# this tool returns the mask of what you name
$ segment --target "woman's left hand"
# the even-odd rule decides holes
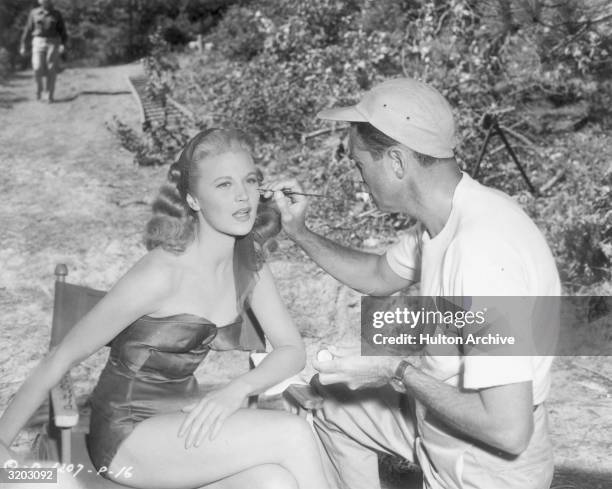
[[[198,402],[184,407],[181,411],[189,413],[184,420],[179,430],[178,435],[180,438],[186,435],[185,444],[185,449],[194,446],[198,447],[207,435],[211,441],[217,436],[223,424],[231,414],[235,412],[241,407],[246,396],[245,389],[236,383],[233,382],[223,387],[209,393]]]

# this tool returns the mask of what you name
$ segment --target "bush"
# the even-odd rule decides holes
[[[232,6],[227,12],[220,22],[211,38],[219,51],[230,60],[243,61],[248,61],[255,57],[262,51],[265,38],[265,33],[262,26],[259,21],[259,17],[257,13],[247,8],[238,6]]]
[[[165,110],[164,117],[158,121],[147,121],[141,134],[119,120],[114,120],[112,124],[108,124],[108,129],[116,135],[121,145],[134,154],[134,162],[141,166],[147,166],[162,165],[173,161],[188,139],[188,134],[199,128],[196,121],[175,119],[169,117],[168,109],[169,105],[168,98],[173,89],[174,83],[173,73],[178,68],[171,51],[171,45],[164,38],[164,28],[160,26],[149,39],[151,50],[151,55],[143,58],[143,65],[148,78],[146,90],[149,97],[156,99]]]
[[[224,0],[191,0],[180,2],[173,0],[122,1],[110,0],[55,0],[54,4],[63,15],[66,22],[69,40],[68,53],[72,63],[79,65],[102,65],[130,61],[148,55],[150,46],[148,38],[159,26],[163,26],[163,35],[171,45],[180,47],[198,34],[205,34],[212,28],[231,2]],[[20,36],[30,10],[36,5],[36,1],[12,0],[0,0],[0,45],[9,51],[12,65],[18,58]]]
[[[357,175],[339,150],[342,139],[334,135],[322,151],[317,140],[302,144],[303,135],[321,127],[314,114],[326,106],[354,102],[360,93],[386,77],[407,76],[427,81],[439,89],[455,108],[460,144],[456,151],[460,165],[469,171],[476,163],[485,134],[479,123],[484,113],[497,113],[518,156],[538,187],[558,172],[558,161],[576,159],[576,146],[568,143],[568,136],[556,134],[594,123],[606,126],[610,121],[611,32],[599,28],[606,3],[561,0],[552,4],[539,1],[407,0],[315,0],[301,3],[294,0],[257,0],[231,8],[209,38],[216,46],[212,53],[185,59],[166,70],[164,89],[203,117],[199,124],[234,124],[257,136],[263,163],[269,173],[306,175],[306,187],[321,189],[338,199],[315,200],[312,206],[316,225],[331,235],[357,244],[372,236],[383,241],[391,238],[389,228],[405,228],[410,222],[401,216],[387,216],[375,210],[364,195]],[[524,201],[525,205],[547,234],[568,283],[596,282],[605,278],[610,261],[610,216],[602,209],[595,190],[605,178],[599,163],[569,186],[569,175],[552,198],[530,200],[516,168],[495,139],[482,166],[482,180]],[[568,221],[557,205],[582,216]],[[588,151],[577,159],[592,163],[592,154]],[[545,149],[546,145],[559,149],[560,157]],[[562,117],[578,119],[556,124]]]
[[[595,158],[587,151],[571,148],[571,141],[559,142],[560,151],[554,159],[558,164],[566,157],[570,160],[564,180],[549,197],[537,199],[530,196],[523,196],[522,203],[544,233],[555,255],[562,279],[571,289],[577,290],[599,282],[612,280],[611,270],[612,258],[612,212],[609,207],[612,200],[612,167],[606,167],[607,162],[604,147],[602,152],[596,151],[600,156]]]

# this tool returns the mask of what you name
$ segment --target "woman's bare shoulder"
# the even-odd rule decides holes
[[[138,286],[141,286],[150,291],[155,291],[160,294],[166,294],[172,291],[180,279],[181,269],[179,265],[180,261],[180,256],[166,251],[159,248],[150,251],[134,264],[128,271],[121,280],[121,282],[128,282]]]

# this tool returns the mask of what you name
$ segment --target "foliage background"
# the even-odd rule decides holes
[[[158,28],[163,37],[170,45],[178,47],[183,46],[200,34],[206,34],[233,2],[229,0],[54,0],[53,5],[63,13],[69,35],[68,58],[71,66],[98,66],[135,60],[150,52],[149,36]],[[27,66],[28,60],[19,57],[19,46],[21,33],[30,9],[38,5],[36,0],[0,0],[0,78],[15,68]]]
[[[317,230],[344,243],[380,247],[397,238],[391,230],[401,231],[412,223],[403,215],[385,215],[374,208],[357,175],[343,154],[345,133],[339,126],[321,134],[322,123],[314,115],[324,107],[356,101],[360,93],[387,77],[406,76],[422,79],[437,87],[450,101],[456,111],[460,143],[455,154],[462,168],[473,171],[486,133],[480,124],[485,113],[495,113],[535,187],[546,189],[539,197],[532,196],[499,139],[493,139],[478,179],[515,197],[535,220],[553,248],[566,287],[574,292],[609,282],[612,256],[612,152],[608,133],[611,126],[612,10],[606,1],[562,0],[553,4],[539,0],[427,0],[310,0],[255,0],[233,4],[205,39],[209,47],[201,54],[178,52],[158,34],[147,62],[152,86],[163,96],[172,95],[195,113],[173,131],[183,142],[194,130],[214,124],[235,124],[248,130],[259,141],[260,161],[269,178],[296,176],[310,189],[317,189],[334,198],[313,201],[310,221]],[[169,138],[165,131],[152,127],[139,146],[139,161],[146,164],[169,162],[177,149],[176,137]],[[140,136],[122,132],[122,137],[133,142]]]
[[[300,176],[308,187],[320,189],[334,198],[313,202],[312,219],[316,229],[349,244],[384,245],[394,238],[388,229],[402,230],[412,223],[403,215],[385,215],[373,208],[358,176],[343,155],[342,130],[310,136],[324,125],[314,117],[319,110],[334,104],[354,102],[363,91],[387,77],[408,76],[426,81],[437,87],[454,105],[461,142],[455,154],[466,172],[474,169],[485,133],[480,123],[485,113],[495,113],[536,187],[551,187],[542,198],[532,197],[498,138],[493,140],[478,178],[517,197],[545,233],[556,255],[565,284],[573,291],[610,280],[612,245],[610,146],[604,135],[610,130],[612,27],[612,7],[604,0],[563,0],[553,3],[542,0],[312,0],[304,3],[294,0],[147,0],[55,0],[54,4],[64,13],[70,35],[69,60],[70,65],[101,65],[143,58],[150,77],[150,93],[164,100],[171,95],[195,114],[174,127],[149,127],[143,136],[118,123],[115,130],[141,164],[166,164],[191,132],[215,123],[239,125],[258,138],[261,160],[269,176]],[[20,33],[34,1],[0,0],[0,77],[28,63],[18,55]],[[201,34],[208,49],[195,52],[184,47]]]

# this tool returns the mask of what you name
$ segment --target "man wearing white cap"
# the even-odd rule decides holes
[[[454,158],[455,126],[450,106],[441,94],[431,86],[409,79],[392,79],[374,87],[354,106],[321,111],[319,118],[350,122],[349,151],[377,205],[383,211],[406,213],[419,222],[383,255],[348,249],[310,231],[305,224],[306,201],[303,196],[275,191],[285,231],[325,270],[345,284],[367,295],[389,295],[419,281],[421,296],[561,296],[558,273],[549,246],[531,219],[507,195],[479,184],[460,170]],[[544,403],[549,388],[552,357],[518,356],[434,356],[425,354],[418,365],[414,360],[395,357],[339,357],[327,362],[312,361],[319,372],[319,381],[328,397],[322,410],[317,413],[315,426],[324,446],[329,479],[337,488],[379,489],[377,451],[398,455],[421,465],[426,488],[547,489],[552,480],[553,462]],[[279,183],[278,188],[287,187],[300,192],[300,186],[294,181]],[[535,320],[529,309],[524,316],[530,327]]]

